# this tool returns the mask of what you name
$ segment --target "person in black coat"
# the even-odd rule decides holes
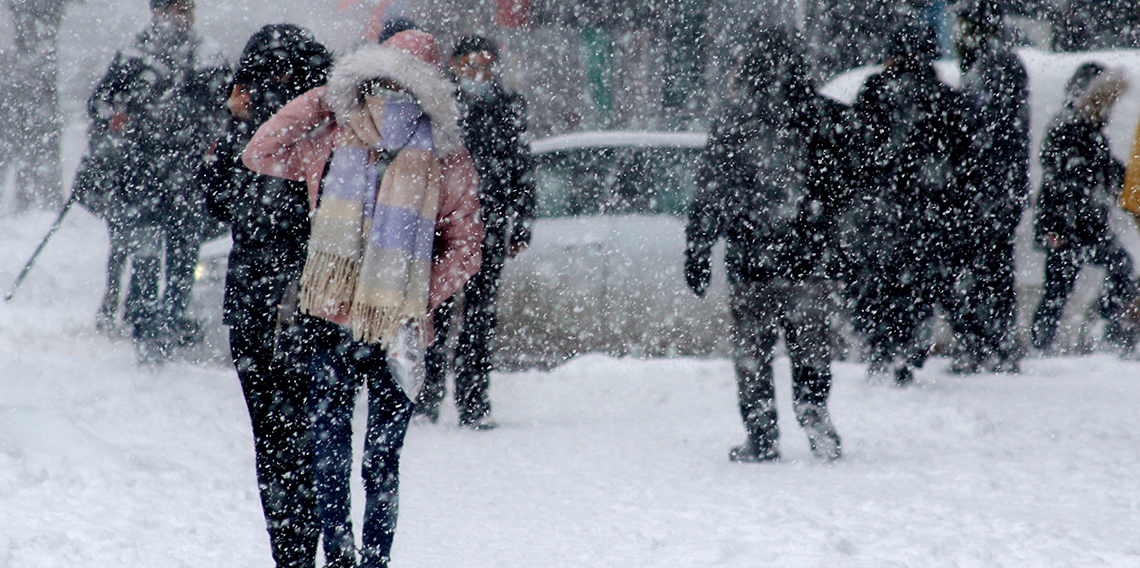
[[[733,317],[734,361],[740,409],[747,436],[745,443],[730,450],[730,460],[751,462],[779,459],[777,420],[772,362],[779,331],[783,330],[791,358],[795,416],[808,435],[812,452],[830,461],[841,456],[840,439],[828,416],[827,401],[831,385],[828,295],[839,264],[835,247],[834,216],[847,197],[843,161],[846,108],[815,93],[808,81],[801,36],[783,28],[761,29],[738,69],[729,106],[715,122],[698,173],[698,190],[690,204],[685,269],[688,286],[702,296],[711,278],[711,248],[722,236],[726,241],[726,266],[730,287],[730,304]]]
[[[898,385],[912,381],[914,369],[922,366],[929,352],[923,327],[940,301],[957,335],[980,334],[964,307],[964,298],[957,283],[968,265],[969,253],[960,247],[975,219],[959,166],[971,154],[965,100],[938,79],[932,63],[937,52],[933,31],[923,26],[906,25],[895,31],[888,51],[885,71],[868,78],[854,105],[860,139],[855,147],[860,154],[859,191],[849,212],[856,220],[858,231],[851,248],[857,252],[856,271],[849,279],[849,293],[853,298],[853,324],[867,339],[870,361],[869,374],[893,373]]]
[[[1002,14],[993,2],[979,0],[959,12],[960,33],[959,50],[963,75],[962,91],[970,104],[971,137],[973,144],[970,189],[973,194],[970,249],[973,257],[966,309],[979,324],[980,336],[967,335],[961,338],[963,345],[954,369],[963,372],[975,372],[984,368],[1001,372],[1018,372],[1021,351],[1016,335],[1016,310],[1014,244],[1016,231],[1029,195],[1029,133],[1028,76],[1025,67],[1005,41]]]
[[[472,157],[480,177],[479,192],[485,234],[482,249],[483,262],[479,272],[465,285],[461,328],[455,356],[455,398],[461,425],[479,430],[494,428],[488,391],[497,316],[495,303],[504,262],[526,249],[530,243],[535,204],[533,162],[523,138],[527,127],[527,108],[525,98],[498,82],[494,74],[499,55],[498,46],[486,37],[470,36],[458,39],[452,54],[452,70],[459,83],[458,98],[465,144]],[[415,412],[436,422],[444,393],[447,365],[446,342],[454,309],[454,302],[449,300],[435,310],[436,341],[428,347],[426,381],[416,402]]]
[[[225,87],[231,73],[223,55],[193,31],[195,5],[193,0],[151,0],[152,22],[129,47],[118,53],[87,103],[96,131],[113,133],[118,142],[93,149],[111,154],[97,158],[119,176],[104,197],[124,235],[121,240],[132,260],[125,315],[131,325],[140,364],[160,363],[168,357],[171,346],[201,339],[199,325],[183,316],[188,305],[200,243],[208,223],[200,181],[196,179],[207,149],[224,124]],[[165,284],[160,295],[160,274],[165,260]]]
[[[258,483],[274,559],[278,567],[313,567],[319,530],[312,487],[312,449],[307,404],[309,377],[300,370],[301,331],[289,319],[288,308],[304,264],[310,230],[308,195],[305,183],[252,173],[241,164],[241,152],[258,127],[293,98],[323,83],[331,60],[328,51],[306,30],[290,24],[267,25],[250,38],[243,52],[228,104],[233,116],[226,137],[217,143],[212,164],[203,171],[209,213],[230,225],[233,243],[226,273],[223,321],[229,327],[231,353],[253,425]]]
[[[1118,317],[1137,295],[1137,286],[1132,277],[1133,262],[1110,228],[1108,201],[1119,194],[1124,179],[1124,166],[1112,154],[1103,130],[1114,105],[1127,86],[1120,74],[1095,63],[1085,63],[1075,72],[1068,85],[1068,96],[1064,108],[1049,127],[1042,145],[1041,156],[1043,175],[1037,206],[1035,229],[1037,244],[1047,252],[1043,298],[1034,315],[1032,329],[1034,345],[1041,350],[1051,350],[1060,316],[1082,265],[1087,262],[1105,269],[1107,273],[1099,308],[1101,316],[1108,319],[1104,337],[1122,351],[1132,352],[1136,333],[1122,325]]]

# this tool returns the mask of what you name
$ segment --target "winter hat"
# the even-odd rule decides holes
[[[753,48],[742,59],[737,75],[740,85],[752,93],[757,93],[777,84],[783,86],[787,95],[794,100],[808,95],[812,89],[809,78],[803,39],[796,31],[783,27],[763,27],[752,35]]]
[[[1105,72],[1105,67],[1099,63],[1093,62],[1086,62],[1077,69],[1069,80],[1066,86],[1066,105],[1070,107],[1074,106],[1095,78]]]
[[[242,53],[239,65],[234,77],[234,84],[261,84],[274,77],[292,76],[291,84],[298,93],[306,91],[323,83],[331,63],[331,56],[325,47],[307,30],[291,24],[272,24],[262,28],[249,39]]]
[[[1002,29],[1004,15],[1001,6],[993,0],[968,0],[963,2],[957,13],[960,21],[973,25],[977,30],[992,33],[998,32]]]
[[[150,6],[152,11],[165,11],[176,4],[185,3],[194,4],[194,0],[150,0]]]
[[[491,53],[497,60],[499,56],[499,48],[495,41],[488,38],[479,36],[464,36],[459,38],[456,42],[452,52],[452,59],[457,59],[472,53],[483,52]]]
[[[335,65],[329,76],[324,102],[340,121],[362,102],[362,86],[378,78],[388,78],[398,83],[410,92],[425,114],[432,119],[435,148],[443,156],[456,154],[465,150],[458,129],[458,108],[454,93],[454,86],[439,68],[441,57],[434,38],[429,34],[416,30],[406,30],[395,35],[382,45],[366,45],[355,52],[340,59]]]
[[[404,18],[394,18],[385,22],[381,30],[377,40],[377,44],[382,44],[395,35],[401,32],[409,30],[419,30],[419,27],[413,22]]]

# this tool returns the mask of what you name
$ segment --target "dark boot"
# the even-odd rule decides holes
[[[729,455],[730,462],[760,462],[775,461],[779,459],[778,443],[779,431],[774,401],[766,401],[758,406],[745,417],[745,426],[748,436],[747,440],[744,444],[731,448]]]

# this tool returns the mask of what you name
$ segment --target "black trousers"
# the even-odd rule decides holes
[[[825,281],[816,279],[796,282],[775,279],[756,282],[735,282],[731,284],[730,308],[733,316],[734,366],[737,380],[739,408],[749,440],[758,448],[770,448],[778,438],[778,433],[773,366],[774,347],[782,329],[791,360],[793,395],[795,404],[825,405],[828,398],[832,380],[830,368],[831,350],[829,331],[828,289]]]
[[[319,529],[312,477],[313,443],[307,407],[310,380],[301,367],[300,344],[290,342],[296,335],[283,337],[278,346],[278,357],[274,357],[274,325],[272,321],[258,321],[232,326],[230,330],[231,352],[247,405],[253,429],[257,478],[273,556],[278,568],[310,568],[314,566]]]
[[[1032,328],[1034,344],[1038,349],[1047,349],[1052,346],[1060,317],[1082,266],[1086,262],[1105,269],[1107,273],[1098,308],[1102,317],[1112,320],[1133,301],[1137,293],[1136,285],[1132,278],[1133,263],[1127,252],[1112,235],[1107,235],[1092,245],[1082,245],[1074,244],[1047,251],[1043,297],[1034,315]]]
[[[964,300],[965,317],[968,321],[962,341],[962,347],[974,362],[981,363],[989,359],[1004,362],[1014,361],[1021,356],[1016,335],[1016,306],[1014,244],[1014,234],[992,233],[977,242],[967,269],[969,280]]]
[[[132,259],[125,313],[126,319],[135,326],[135,337],[142,339],[152,338],[164,332],[166,324],[182,318],[189,302],[200,248],[200,238],[197,232],[157,225],[138,225],[122,228],[126,254]],[[165,255],[165,285],[160,293],[160,282],[162,278],[164,251]],[[109,261],[109,272],[113,267]]]
[[[506,229],[496,227],[488,229],[482,247],[483,261],[480,269],[464,287],[464,302],[461,328],[455,356],[455,398],[461,425],[474,423],[491,412],[489,389],[497,314],[496,301],[506,254]],[[439,306],[433,313],[436,336],[426,353],[426,380],[417,402],[417,409],[421,412],[435,414],[444,396],[447,366],[446,342],[454,312],[454,302],[449,300]]]

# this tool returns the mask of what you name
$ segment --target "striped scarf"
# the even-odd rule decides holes
[[[423,322],[427,318],[430,276],[441,179],[439,163],[435,155],[430,119],[412,102],[390,102],[385,104],[380,130],[382,141],[376,150],[347,145],[334,148],[312,227],[307,259],[301,278],[300,308],[307,313],[331,319],[346,317],[355,340],[388,347],[402,324]]]

